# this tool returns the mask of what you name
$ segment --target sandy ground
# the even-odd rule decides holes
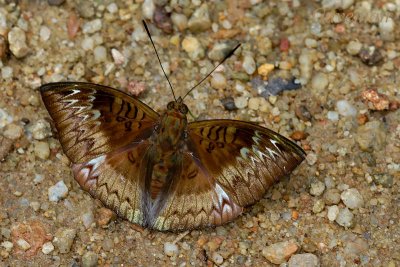
[[[248,0],[219,2],[146,0],[128,1],[12,1],[0,0],[0,159],[0,266],[276,266],[400,266],[400,145],[399,76],[400,60],[399,1],[268,1]],[[73,178],[67,158],[63,153],[48,114],[40,98],[38,87],[44,83],[67,80],[86,81],[113,86],[134,95],[158,111],[162,111],[172,97],[141,24],[143,18],[147,19],[160,55],[177,95],[182,95],[199,80],[238,42],[243,45],[215,74],[188,97],[185,103],[198,118],[229,118],[257,122],[297,141],[307,151],[307,158],[292,174],[274,186],[259,203],[246,209],[245,213],[233,222],[220,227],[179,233],[163,233],[150,231],[121,220],[82,190]]]

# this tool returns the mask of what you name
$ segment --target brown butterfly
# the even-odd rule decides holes
[[[242,213],[244,207],[251,205],[261,199],[269,188],[281,177],[288,174],[304,159],[305,153],[299,146],[275,132],[263,127],[248,122],[232,120],[212,120],[188,122],[187,118],[188,108],[183,102],[184,97],[179,97],[169,103],[165,112],[159,114],[139,100],[116,89],[91,83],[71,82],[60,82],[43,85],[40,89],[44,103],[55,124],[63,150],[73,164],[73,174],[81,187],[114,211],[121,217],[142,226],[163,231],[177,231],[219,225],[230,221]],[[220,64],[236,50],[237,46]],[[151,37],[145,24],[151,41]]]

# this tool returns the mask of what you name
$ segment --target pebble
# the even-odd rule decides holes
[[[114,48],[111,49],[111,54],[113,58],[115,64],[117,65],[121,65],[125,63],[125,57],[121,52]]]
[[[224,260],[222,256],[218,253],[217,252],[213,252],[211,256],[211,259],[215,264],[220,265],[222,264]]]
[[[82,32],[85,34],[92,34],[101,30],[102,28],[102,20],[100,19],[96,19],[89,21],[84,24],[83,24],[82,28]]]
[[[102,62],[106,62],[107,60],[107,51],[105,47],[103,46],[96,46],[93,51],[95,62],[99,63]]]
[[[48,0],[48,4],[52,6],[58,6],[62,5],[65,1],[66,0]]]
[[[211,25],[211,21],[209,16],[208,5],[205,3],[198,8],[194,11],[188,22],[188,27],[191,32],[196,33],[202,32],[207,30],[210,29]]]
[[[362,48],[359,54],[359,56],[362,62],[367,65],[369,66],[373,66],[378,64],[379,62],[383,60],[383,57],[379,49],[374,46],[371,46],[367,48]]]
[[[3,241],[1,244],[1,246],[5,248],[6,250],[6,251],[10,252],[11,251],[13,247],[13,243],[9,241]]]
[[[245,56],[243,60],[242,66],[246,73],[250,75],[251,75],[255,72],[256,68],[256,63],[253,57],[251,56]]]
[[[60,200],[65,198],[68,194],[68,189],[63,180],[61,180],[54,185],[52,186],[48,189],[48,193],[49,201],[56,202],[57,202]]]
[[[177,13],[173,12],[175,13],[172,13],[171,18],[173,25],[175,25],[179,31],[184,31],[187,27],[188,22],[188,18],[183,14]]]
[[[361,51],[362,45],[359,41],[355,40],[356,41],[350,41],[346,47],[347,52],[351,55],[353,56],[357,55]]]
[[[327,89],[329,83],[328,76],[324,73],[318,72],[320,73],[317,73],[312,77],[311,84],[312,89],[316,91],[314,92],[321,92]]]
[[[39,119],[38,121],[31,126],[29,130],[32,132],[32,135],[34,139],[38,140],[42,140],[48,137],[52,136],[51,127],[49,122],[43,119]]]
[[[319,267],[320,265],[320,263],[318,258],[316,255],[309,253],[305,253],[303,254],[296,254],[292,256],[288,262],[288,267]]]
[[[114,3],[110,3],[106,8],[109,13],[113,14],[118,12],[118,6],[117,4],[113,2]]]
[[[44,141],[39,141],[35,143],[34,148],[34,152],[37,157],[44,160],[48,159],[50,155],[50,148],[48,143]]]
[[[299,248],[295,241],[293,240],[288,240],[290,241],[285,241],[273,244],[268,246],[262,250],[262,255],[268,260],[272,263],[277,264],[281,264],[285,262],[289,259],[291,255],[295,253]]]
[[[356,209],[364,206],[364,201],[362,196],[358,190],[354,188],[350,188],[342,192],[341,197],[341,198],[343,202],[346,206],[347,207],[351,209]]]
[[[90,51],[94,49],[94,39],[91,37],[86,37],[82,40],[81,45],[82,49],[86,51]]]
[[[333,188],[327,190],[324,195],[324,199],[327,205],[337,204],[339,203],[341,198],[340,193],[341,192],[337,189]]]
[[[30,247],[31,249],[31,245],[24,239],[18,239],[17,242],[18,247],[22,248],[21,249],[25,251],[29,249]]]
[[[306,157],[306,159],[307,163],[311,166],[315,164],[317,162],[318,158],[317,154],[310,152],[312,153],[308,153]]]
[[[325,202],[322,200],[320,199],[316,201],[313,206],[313,213],[319,213],[323,211],[325,206]]]
[[[339,113],[335,111],[328,111],[327,113],[327,117],[329,120],[334,122],[339,120]]]
[[[381,150],[385,146],[386,140],[386,135],[385,127],[381,121],[370,121],[358,127],[357,131],[356,140],[361,150],[366,151],[372,150],[377,151]]]
[[[21,29],[17,27],[13,27],[9,33],[8,32],[8,37],[9,47],[14,56],[18,58],[22,58],[26,56],[29,52],[30,50],[26,42],[26,36],[25,32]]]
[[[155,5],[153,1],[154,0],[145,0],[142,5],[142,13],[144,17],[145,18],[150,20],[153,19],[154,14],[156,6]]]
[[[260,106],[260,98],[254,97],[253,97],[248,100],[248,105],[249,109],[254,110],[258,110]]]
[[[236,110],[238,109],[235,104],[234,99],[233,97],[228,97],[224,98],[220,100],[222,105],[223,105],[226,110],[231,111]]]
[[[75,7],[76,7],[78,11],[80,16],[87,19],[91,18],[95,15],[94,2],[85,0],[78,0],[76,4],[75,2]]]
[[[182,42],[182,47],[184,50],[192,60],[197,60],[203,58],[205,54],[204,50],[201,45],[199,41],[195,37],[189,36],[188,36],[184,38]]]
[[[325,189],[325,185],[324,183],[320,181],[315,181],[317,182],[312,183],[310,189],[310,194],[314,196],[319,196],[323,194],[321,193],[323,193]]]
[[[35,174],[35,176],[33,182],[36,186],[38,184],[40,183],[44,180],[44,176],[40,174]]]
[[[373,178],[374,182],[380,185],[381,185],[386,188],[391,188],[393,186],[394,178],[392,175],[384,173],[385,174],[377,174],[373,175]]]
[[[179,250],[177,245],[175,243],[167,242],[165,243],[164,244],[164,252],[167,256],[171,257],[172,256],[177,256],[179,254]]]
[[[263,77],[266,78],[270,73],[275,68],[273,64],[265,63],[258,67],[258,74]]]
[[[364,90],[361,94],[361,97],[366,104],[368,105],[368,109],[373,110],[378,110],[380,111],[389,109],[390,105],[390,103],[389,98],[385,95],[380,93],[375,89],[366,89],[368,90]]]
[[[379,23],[379,27],[380,37],[385,41],[393,41],[394,37],[395,22],[394,21],[391,17],[385,16]]]
[[[52,242],[47,242],[43,244],[42,248],[42,252],[47,255],[48,254],[52,252],[53,250],[54,252],[54,246]]]
[[[352,105],[346,100],[338,100],[336,103],[336,108],[339,114],[346,117],[348,116],[352,116],[353,117],[357,115],[357,111],[355,107]]]
[[[346,207],[347,208],[340,209],[338,214],[335,220],[338,224],[344,227],[348,228],[352,226],[353,224],[353,220],[354,216],[352,212]]]
[[[110,223],[111,220],[116,217],[114,212],[111,210],[103,207],[99,209],[97,217],[97,222],[99,226],[105,226]]]
[[[328,209],[327,216],[329,220],[333,222],[334,221],[335,221],[339,213],[339,209],[337,205],[331,205],[333,206],[329,206]]]
[[[243,109],[247,107],[248,103],[248,98],[244,96],[239,96],[241,97],[238,97],[234,99],[235,105],[238,109]]]
[[[9,79],[13,77],[13,68],[9,66],[4,66],[6,67],[1,68],[1,75],[3,79]]]
[[[216,61],[220,61],[233,49],[226,43],[218,43],[214,45],[210,51],[209,51],[207,56],[212,60]]]
[[[76,236],[76,230],[74,229],[63,228],[58,230],[57,231],[53,240],[53,244],[57,247],[60,253],[64,254],[69,252]]]
[[[84,227],[87,229],[91,227],[94,221],[94,217],[93,212],[89,211],[89,212],[84,213],[81,217]]]
[[[3,135],[7,138],[11,139],[12,140],[16,140],[22,137],[24,130],[22,126],[12,123],[5,126],[4,129]]]
[[[49,40],[51,35],[51,33],[50,29],[46,26],[41,26],[40,31],[39,29],[39,34],[41,41],[45,42]]]
[[[211,78],[211,85],[214,89],[221,90],[225,89],[227,85],[227,81],[225,77],[222,73],[214,73]]]
[[[94,267],[98,265],[98,255],[95,253],[91,251],[87,251],[82,257],[82,267]]]

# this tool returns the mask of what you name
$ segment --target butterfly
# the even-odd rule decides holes
[[[166,110],[161,115],[136,98],[116,89],[96,84],[80,82],[59,82],[42,85],[40,90],[43,101],[56,126],[63,151],[72,163],[73,174],[80,186],[124,219],[147,228],[163,231],[180,231],[219,225],[229,222],[241,214],[246,207],[255,203],[263,197],[268,189],[283,176],[288,174],[302,162],[306,153],[293,142],[273,131],[255,124],[243,121],[223,119],[187,122],[188,107],[184,104],[183,97],[179,97],[168,103]],[[145,26],[154,47],[149,31]]]

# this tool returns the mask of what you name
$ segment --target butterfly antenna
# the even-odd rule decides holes
[[[223,60],[218,63],[211,72],[210,72],[200,81],[185,94],[182,99],[183,99],[192,91],[198,86],[212,74],[223,62],[233,55],[235,51],[239,48],[241,44],[239,43],[223,58]]]
[[[159,56],[154,43],[151,36],[150,32],[147,26],[145,21],[143,20],[142,20],[144,27],[151,42],[155,52],[160,65],[163,72],[168,82],[171,89],[172,94],[175,101],[177,100],[175,96],[173,88],[171,83],[163,67]]]

